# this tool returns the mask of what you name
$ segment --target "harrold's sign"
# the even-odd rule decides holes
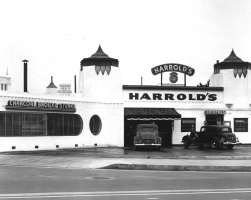
[[[168,63],[170,64],[165,64],[157,66],[151,69],[153,75],[155,75],[165,72],[174,71],[178,72],[183,73],[190,76],[194,75],[195,71],[194,69],[185,65],[173,63]]]
[[[217,94],[204,93],[192,94],[188,94],[180,93],[176,94],[172,93],[149,93],[151,94],[145,93],[129,93],[129,100],[158,100],[163,101],[161,100],[174,101],[180,100],[199,101],[216,101],[217,99]]]

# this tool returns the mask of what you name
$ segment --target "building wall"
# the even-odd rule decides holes
[[[233,74],[233,69],[221,69],[219,74],[212,74],[210,80],[210,86],[220,86],[224,87],[224,103],[223,107],[225,107],[227,112],[224,117],[226,121],[230,121],[234,132],[234,118],[248,118],[248,126],[250,130],[251,124],[251,120],[249,119],[251,115],[251,79],[250,70],[248,70],[246,77],[237,75],[235,78]],[[235,132],[241,143],[251,143],[251,137],[249,132]],[[229,104],[229,107],[226,105]]]
[[[114,146],[121,147],[124,145],[123,128],[123,107],[122,103],[113,103],[87,102],[80,98],[65,98],[54,96],[45,96],[47,95],[36,96],[28,94],[6,93],[2,94],[1,92],[0,97],[0,111],[20,112],[19,110],[14,111],[5,109],[5,104],[6,106],[9,100],[42,102],[74,104],[76,105],[76,110],[75,114],[79,114],[82,118],[83,122],[83,129],[80,135],[76,136],[38,136],[6,137],[0,137],[0,151],[11,151],[34,150],[53,150],[57,148],[57,144],[59,148],[76,148],[75,145],[79,145],[76,147],[90,147],[97,146],[101,147]],[[96,137],[91,133],[89,125],[90,120],[93,115],[97,115],[101,118],[102,124],[102,128],[100,133]],[[22,110],[21,112],[30,112],[43,113],[49,111],[28,111]],[[12,149],[13,146],[16,149]],[[39,147],[36,149],[35,146]]]
[[[99,101],[108,102],[122,102],[122,87],[120,69],[119,67],[111,67],[111,70],[109,76],[106,71],[103,76],[101,72],[101,70],[97,76],[95,69],[95,66],[89,66],[87,67],[83,67],[83,71],[80,71],[79,80],[79,91],[82,95],[85,100],[96,101],[101,102]]]
[[[0,90],[5,91],[11,91],[11,78],[6,76],[0,76]]]
[[[251,97],[251,80],[250,71],[249,69],[247,75],[244,79],[244,76],[239,77],[238,74],[235,78],[233,74],[233,69],[224,69],[226,70],[221,70],[219,74],[212,74],[210,81],[210,86],[220,86],[224,87],[224,102],[225,104],[229,103],[232,104],[231,109],[237,109],[235,110],[242,109],[247,109],[250,107]]]
[[[137,108],[135,107],[144,108],[175,108],[178,113],[180,113],[182,118],[196,118],[196,130],[199,131],[201,126],[203,126],[205,122],[205,110],[222,110],[226,111],[227,109],[224,103],[224,91],[216,91],[212,90],[212,91],[201,88],[201,89],[196,88],[196,90],[187,90],[186,88],[177,90],[175,88],[171,90],[169,89],[166,90],[162,89],[124,89],[123,91],[124,107]],[[181,132],[181,120],[174,120],[174,123],[172,139],[172,144],[181,144],[182,137],[191,132]],[[164,98],[165,94],[172,94],[174,100],[165,100]],[[209,101],[208,96],[213,94],[217,97],[215,101]],[[178,100],[177,97],[180,94],[184,94],[187,98],[183,100]],[[163,100],[154,99],[154,94],[160,94]],[[198,95],[203,95],[207,96],[204,100],[198,100]],[[151,99],[142,98],[140,97],[148,97]],[[130,96],[132,97],[130,100]]]
[[[181,114],[182,118],[195,118],[196,120],[196,131],[199,131],[201,126],[203,126],[205,121],[205,113],[203,108],[197,109],[190,109],[188,110],[184,108],[180,109],[177,109],[177,111]],[[190,134],[190,132],[181,132],[181,120],[177,120],[174,122],[173,139],[172,143],[175,144],[181,144],[182,138],[185,135]]]

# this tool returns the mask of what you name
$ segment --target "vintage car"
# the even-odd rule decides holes
[[[200,132],[196,132],[194,131],[189,134],[191,135],[187,135],[182,138],[182,142],[184,143],[186,149],[187,148],[192,144],[200,146],[198,147],[203,147],[204,145],[208,145],[213,149],[219,149],[225,145],[228,149],[233,149],[234,145],[239,143],[239,141],[235,134],[232,131],[231,127],[224,125],[207,125],[201,127]]]
[[[138,150],[138,148],[143,146],[150,147],[155,147],[158,149],[160,149],[161,143],[162,141],[160,136],[159,138],[158,126],[155,124],[138,124],[136,130],[136,135],[134,138],[134,149],[137,150]]]

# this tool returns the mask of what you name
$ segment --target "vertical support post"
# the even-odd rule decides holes
[[[161,86],[162,86],[163,74],[162,76],[163,73],[161,71]]]
[[[186,88],[186,74],[184,72],[184,85]]]

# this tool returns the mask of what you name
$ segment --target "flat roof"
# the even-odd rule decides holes
[[[197,90],[204,91],[224,91],[224,87],[206,87],[188,86],[163,86],[145,85],[123,85],[123,90],[137,89],[140,90],[191,90],[189,91],[194,90],[199,91]]]

